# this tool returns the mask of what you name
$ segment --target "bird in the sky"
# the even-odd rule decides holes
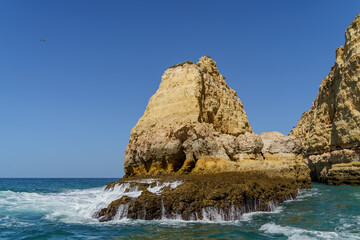
[[[44,39],[40,39],[41,42],[46,42],[46,40]]]

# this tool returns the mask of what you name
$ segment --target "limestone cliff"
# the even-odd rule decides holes
[[[304,113],[297,126],[291,131],[290,135],[300,139],[305,149],[306,160],[312,171],[312,178],[324,182],[331,184],[360,184],[360,90],[360,13],[345,31],[345,43],[344,47],[339,47],[336,51],[336,59],[335,63],[332,67],[328,76],[322,80],[318,94],[310,110]]]

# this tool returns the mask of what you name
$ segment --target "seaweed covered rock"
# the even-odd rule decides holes
[[[117,220],[124,218],[149,220],[152,219],[171,219],[194,220],[227,221],[233,221],[239,219],[242,214],[254,211],[268,211],[272,210],[279,204],[286,200],[293,199],[297,194],[297,189],[292,186],[296,184],[293,178],[289,179],[281,177],[272,177],[256,172],[225,172],[221,173],[211,173],[199,175],[195,174],[160,177],[156,179],[141,180],[144,187],[140,196],[132,197],[124,196],[118,200],[113,201],[107,208],[101,209],[97,215],[100,221]],[[111,189],[118,184],[125,184],[131,182],[139,182],[138,178],[131,177],[110,183],[107,188]],[[178,186],[173,188],[168,183],[181,182]],[[155,184],[157,187],[157,192],[153,191]]]
[[[290,135],[300,139],[305,149],[305,158],[311,170],[312,179],[334,185],[343,184],[360,184],[360,170],[358,162],[360,161],[360,62],[360,15],[358,15],[345,32],[345,45],[336,50],[336,58],[335,63],[332,67],[328,76],[323,79],[320,86],[318,95],[309,111],[305,112],[295,128],[291,131]]]

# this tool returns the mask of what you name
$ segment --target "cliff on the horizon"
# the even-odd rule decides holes
[[[305,159],[311,170],[312,179],[330,184],[360,184],[360,73],[360,13],[353,21],[347,29],[345,33],[345,45],[340,47],[336,51],[336,60],[329,73],[321,82],[318,95],[309,111],[303,114],[296,127],[290,132],[290,136],[294,136],[301,140],[305,150]]]

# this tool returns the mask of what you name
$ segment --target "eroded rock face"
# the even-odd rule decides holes
[[[129,143],[126,150],[124,163],[126,175],[150,175],[167,174],[176,172],[181,173],[186,173],[193,170],[198,160],[209,162],[213,162],[212,159],[217,159],[216,164],[202,164],[201,170],[205,165],[210,167],[212,171],[220,171],[230,168],[224,164],[218,164],[222,162],[229,162],[229,157],[218,138],[223,134],[232,139],[245,133],[253,133],[242,104],[235,91],[228,87],[223,76],[218,72],[215,61],[208,57],[202,57],[197,64],[189,62],[171,67],[165,72],[158,90],[150,99],[145,112],[131,132]],[[226,142],[226,137],[222,140]]]
[[[281,175],[287,178],[294,178],[301,188],[307,187],[311,186],[310,173],[308,166],[304,164],[304,160],[302,155],[303,149],[300,141],[294,137],[290,136],[286,136],[278,132],[265,132],[261,134],[261,138],[264,144],[263,146],[262,153],[263,156],[268,169],[272,169],[275,171],[280,171]]]
[[[313,179],[332,184],[339,184],[351,182],[357,182],[353,179],[360,179],[360,170],[355,162],[359,161],[360,157],[359,153],[360,145],[360,36],[360,15],[358,15],[345,32],[345,45],[336,50],[336,60],[328,76],[322,80],[318,94],[310,110],[304,113],[297,126],[291,131],[290,135],[300,139],[305,149],[305,155],[312,171],[312,175]],[[344,156],[350,155],[346,150],[351,150],[351,157],[341,157],[341,168],[338,155]]]
[[[202,57],[197,64],[187,63],[170,68],[164,73],[159,89],[151,98],[144,115],[132,130],[125,156],[125,170],[126,176],[154,176],[174,174],[203,173],[211,173],[235,171],[261,171],[267,174],[279,174],[289,178],[300,179],[301,184],[308,185],[310,180],[308,170],[301,157],[301,146],[294,137],[288,137],[278,133],[263,133],[261,137],[253,133],[242,104],[234,91],[226,85],[225,80],[217,70],[215,62],[210,57]]]
[[[235,91],[227,86],[225,79],[218,71],[216,67],[216,63],[209,57],[202,57],[197,64],[189,63],[188,62],[171,67],[164,73],[158,90],[150,99],[145,112],[131,132],[131,138],[135,138],[146,132],[153,132],[159,129],[171,127],[171,125],[179,123],[209,123],[213,125],[214,129],[220,132],[234,135],[238,135],[243,133],[252,131],[242,104]]]

